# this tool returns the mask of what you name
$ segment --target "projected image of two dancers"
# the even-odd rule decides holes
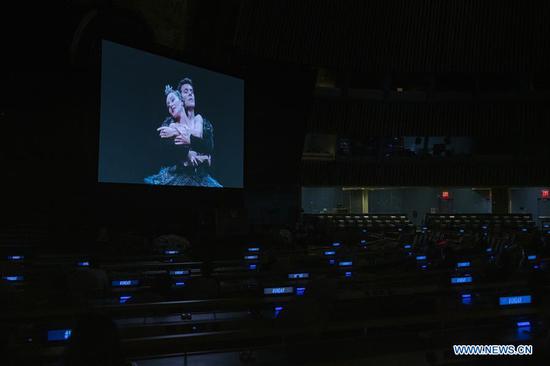
[[[193,186],[222,188],[222,185],[210,175],[213,160],[214,142],[214,131],[212,123],[204,116],[196,113],[196,102],[193,81],[189,78],[183,78],[175,89],[169,85],[165,86],[166,106],[169,115],[157,130],[160,138],[176,147],[177,160],[176,164],[161,168],[158,173],[144,179],[145,183],[157,185]]]

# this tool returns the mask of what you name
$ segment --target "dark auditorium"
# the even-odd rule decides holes
[[[0,12],[1,46],[0,111],[3,218],[0,222],[0,365],[15,366],[525,366],[550,364],[550,2],[455,0],[157,0],[69,0],[38,2],[5,1]]]

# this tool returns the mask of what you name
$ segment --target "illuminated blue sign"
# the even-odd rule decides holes
[[[294,288],[290,286],[288,287],[282,287],[268,288],[264,288],[264,295],[270,295],[287,294],[291,294],[294,292]]]
[[[472,281],[472,277],[470,276],[464,276],[462,277],[452,277],[451,279],[451,283],[454,284],[471,283]]]
[[[70,329],[65,329],[61,330],[49,330],[47,333],[47,340],[50,341],[63,341],[68,340],[71,336],[72,330]]]
[[[24,277],[19,275],[17,276],[4,276],[3,279],[7,281],[13,282],[22,281],[24,280]]]
[[[471,294],[462,294],[461,299],[462,304],[466,305],[470,305],[472,302],[472,298]]]
[[[117,287],[138,286],[139,282],[138,280],[118,280],[116,281],[112,281],[112,286]]]
[[[170,271],[170,275],[175,276],[179,276],[188,275],[189,273],[189,271],[187,270],[172,270],[174,271]]]
[[[259,256],[258,258],[258,255],[248,255],[243,258],[246,260],[258,260]]]
[[[420,255],[422,256],[417,256],[416,259],[418,261],[426,260],[428,258],[424,255]]]
[[[291,273],[293,274],[288,274],[288,278],[291,279],[304,279],[309,278],[309,273]]]
[[[532,301],[531,295],[524,295],[522,296],[518,296],[500,297],[499,300],[499,305],[504,306],[515,305],[526,304],[530,304]]]
[[[282,310],[283,310],[283,307],[281,306],[276,306],[274,309],[274,317],[277,318]]]
[[[125,303],[133,297],[128,295],[126,296],[120,296],[119,299],[119,304],[123,304]]]
[[[468,261],[464,262],[458,262],[457,264],[457,268],[463,268],[470,267],[471,263]]]

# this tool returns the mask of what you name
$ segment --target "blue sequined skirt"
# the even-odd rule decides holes
[[[162,167],[159,173],[145,178],[144,181],[146,184],[157,185],[186,186],[212,187],[219,188],[224,187],[212,177],[205,169],[192,167],[180,168],[178,166]]]

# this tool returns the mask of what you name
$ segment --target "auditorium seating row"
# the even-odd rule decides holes
[[[127,353],[135,358],[174,353],[183,346],[187,352],[211,350],[230,346],[235,347],[265,346],[282,343],[282,337],[308,336],[313,330],[317,336],[330,336],[336,339],[346,334],[358,332],[372,336],[385,328],[389,336],[393,327],[423,330],[444,327],[448,332],[483,319],[485,324],[509,329],[517,319],[528,319],[539,326],[548,326],[539,322],[547,315],[549,300],[546,290],[533,291],[525,281],[503,283],[501,281],[483,286],[463,284],[457,287],[445,288],[418,283],[414,287],[408,284],[391,288],[383,287],[366,290],[337,288],[329,280],[323,279],[314,285],[311,281],[303,281],[303,286],[318,289],[327,288],[327,292],[299,295],[294,291],[287,293],[269,293],[263,297],[163,302],[139,304],[101,305],[95,308],[111,315],[120,324]],[[71,329],[70,320],[47,323],[37,322],[41,326],[21,329],[17,332],[21,340],[32,338],[38,342],[42,339],[46,349],[62,346],[62,342],[47,342],[44,338],[48,330]],[[31,315],[48,319],[67,315],[67,309],[57,309],[47,313]],[[30,313],[11,314],[19,319],[31,316]],[[19,351],[29,350],[30,345],[21,342]],[[312,322],[323,321],[312,330]],[[313,314],[309,322],[306,314]],[[231,337],[225,342],[221,341],[225,337]]]
[[[474,214],[463,214],[459,215],[451,214],[426,214],[425,221],[425,227],[430,229],[447,227],[448,228],[469,229],[486,230],[509,229],[514,229],[526,231],[532,230],[536,228],[536,224],[533,220],[531,214],[517,215],[512,214],[508,215]]]
[[[358,215],[319,214],[313,215],[309,215],[304,215],[304,221],[319,226],[323,226],[328,228],[349,229],[355,228],[356,229],[362,228],[374,230],[409,229],[414,227],[405,214],[382,214],[370,215],[366,214]]]
[[[260,347],[279,347],[290,339],[331,339],[337,343],[352,334],[360,335],[362,341],[379,342],[384,336],[398,337],[406,327],[413,335],[421,331],[445,331],[447,335],[466,327],[474,328],[482,319],[487,326],[510,331],[518,321],[529,321],[535,328],[548,329],[545,321],[549,307],[549,261],[539,246],[531,246],[512,229],[476,236],[478,251],[460,252],[454,247],[464,244],[463,238],[453,242],[444,230],[420,230],[412,239],[386,232],[368,232],[352,240],[343,235],[341,240],[327,238],[322,245],[288,250],[258,246],[243,246],[236,250],[235,260],[205,263],[184,261],[184,253],[168,250],[163,255],[135,260],[98,262],[94,265],[83,256],[71,256],[55,262],[41,257],[2,260],[2,291],[7,290],[10,310],[3,315],[2,322],[14,329],[13,353],[25,359],[57,359],[65,343],[47,340],[48,331],[71,330],[73,318],[91,308],[109,314],[120,325],[126,351],[135,359],[166,355],[183,349],[187,352],[211,352],[229,346],[241,349]],[[97,283],[91,280],[99,273],[103,273],[104,290],[89,298],[85,304],[62,297],[51,303],[43,302],[39,292],[46,277],[53,276],[59,280],[64,276],[72,278],[72,289],[84,289]],[[521,256],[514,259],[512,272],[506,262],[508,248],[520,249]],[[23,273],[23,281],[4,278]],[[25,304],[17,303],[17,299],[25,299]],[[440,342],[434,335],[433,342]]]

